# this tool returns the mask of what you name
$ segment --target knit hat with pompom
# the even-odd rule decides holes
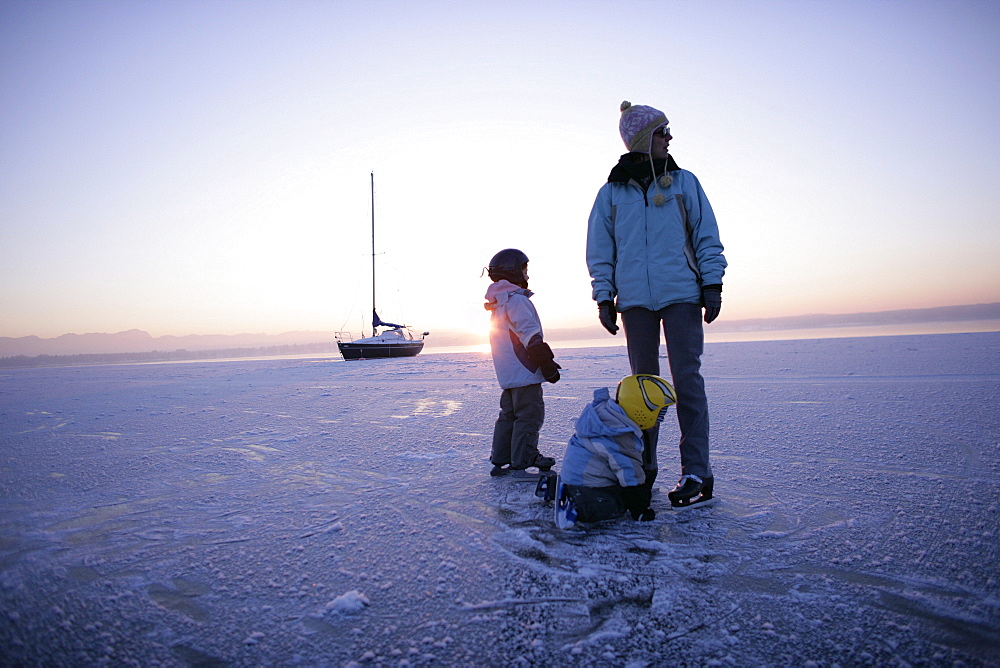
[[[669,188],[673,180],[670,174],[664,169],[663,175],[657,175],[654,161],[651,154],[652,139],[654,131],[661,127],[668,125],[669,121],[664,113],[650,106],[638,105],[633,105],[628,101],[623,101],[620,106],[621,114],[619,125],[620,134],[630,152],[644,153],[648,156],[656,193],[652,199],[655,206],[662,206],[666,201],[666,196],[659,188]]]
[[[621,114],[619,125],[620,134],[629,151],[633,152],[650,153],[653,132],[658,128],[667,125],[669,121],[664,113],[652,107],[643,105],[633,105],[628,101],[623,101],[620,106]]]

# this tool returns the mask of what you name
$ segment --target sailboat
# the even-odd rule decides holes
[[[374,172],[371,176],[372,227],[372,335],[348,342],[342,340],[343,332],[336,335],[339,350],[345,360],[405,357],[414,357],[422,351],[424,344],[423,338],[430,334],[424,331],[420,339],[415,339],[408,326],[383,321],[378,315],[375,300],[375,217],[374,194]],[[384,328],[381,333],[378,328]]]

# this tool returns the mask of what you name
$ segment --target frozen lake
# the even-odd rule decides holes
[[[531,486],[488,477],[490,436],[500,397],[489,356],[473,352],[356,362],[317,358],[27,369],[0,373],[0,662],[9,665],[615,665],[1000,665],[1000,332],[708,344],[704,368],[712,411],[716,506],[673,513],[663,490],[654,496],[655,522],[623,521],[559,532]],[[628,370],[623,348],[556,348],[564,380],[545,387],[547,414],[540,450],[560,460],[575,419],[598,386],[613,387]],[[661,435],[661,486],[676,481],[676,424],[671,411]]]

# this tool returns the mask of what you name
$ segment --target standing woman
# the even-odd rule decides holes
[[[713,210],[697,178],[690,172],[679,168],[668,150],[672,138],[665,113],[649,106],[633,105],[626,101],[621,104],[620,134],[629,151],[621,157],[598,194],[588,222],[587,261],[601,324],[612,334],[618,333],[617,314],[621,313],[632,374],[660,375],[659,351],[661,327],[665,338],[668,361],[677,397],[677,413],[680,430],[681,479],[668,495],[673,507],[691,506],[712,499],[714,479],[709,458],[709,416],[703,378],[700,371],[704,340],[703,321],[710,324],[720,313],[723,274],[727,265]],[[644,431],[643,467],[646,471],[646,484],[651,485],[658,471],[656,451],[659,427]]]

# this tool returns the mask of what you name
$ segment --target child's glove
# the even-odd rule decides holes
[[[539,365],[539,368],[545,380],[551,383],[559,382],[560,376],[558,369],[562,367],[554,361],[554,355],[549,345],[542,340],[540,336],[536,335],[532,339],[526,349],[529,359]]]
[[[633,519],[637,521],[650,521],[655,518],[655,512],[649,506],[651,498],[651,489],[644,485],[623,488],[622,496],[626,507]]]
[[[598,304],[599,312],[599,319],[602,326],[614,336],[618,332],[617,320],[617,311],[613,301],[603,301]]]
[[[648,508],[641,513],[631,512],[632,520],[639,521],[650,521],[654,520],[656,516],[655,512],[652,508]]]
[[[553,361],[551,364],[539,366],[543,376],[547,382],[554,383],[558,382],[561,376],[558,370],[562,367]]]

